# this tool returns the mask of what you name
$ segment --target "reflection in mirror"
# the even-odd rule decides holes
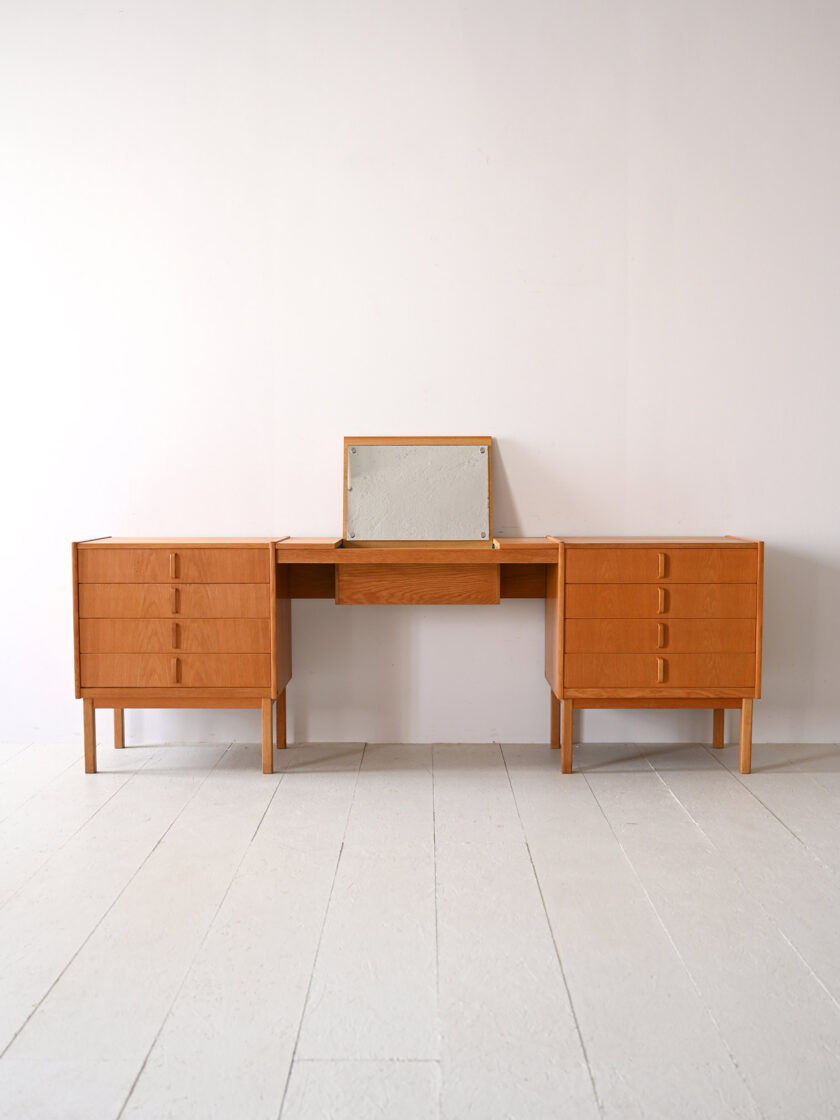
[[[350,542],[379,541],[491,541],[489,444],[419,444],[403,443],[357,444],[350,442],[347,448],[347,476],[345,481],[346,537]]]

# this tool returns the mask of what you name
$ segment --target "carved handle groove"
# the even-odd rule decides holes
[[[171,589],[171,613],[175,614],[179,613],[179,590],[176,586]]]
[[[658,587],[658,598],[657,613],[661,614],[665,613],[667,608],[666,589],[662,587]]]
[[[658,554],[658,578],[665,578],[666,574],[666,555],[663,551]]]
[[[665,677],[665,667],[666,669],[665,659],[661,657],[657,657],[657,683],[661,684],[664,683]]]
[[[172,622],[172,647],[175,649],[179,648],[179,627],[177,622]]]
[[[177,656],[171,659],[172,683],[176,684],[180,683],[181,672],[180,671],[180,660]]]
[[[663,623],[657,623],[657,648],[660,649],[665,648],[667,633],[666,625]]]
[[[173,579],[177,578],[177,566],[178,554],[175,552],[170,552],[169,557],[169,570],[170,578]]]

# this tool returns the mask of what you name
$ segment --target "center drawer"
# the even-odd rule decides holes
[[[268,619],[252,618],[193,618],[173,620],[153,619],[81,618],[79,624],[79,647],[82,653],[199,652],[270,652],[270,625]]]
[[[435,565],[413,564],[380,564],[360,565],[345,564],[336,566],[336,604],[498,604],[500,600],[500,573],[498,564],[445,564]]]
[[[567,618],[652,618],[663,617],[686,618],[756,618],[757,590],[755,584],[741,583],[705,584],[639,584],[580,583],[567,585],[565,593],[565,614]]]
[[[602,582],[607,583],[630,582],[736,583],[741,582],[755,582],[757,578],[757,550],[753,547],[706,548],[670,548],[664,546],[647,548],[567,548],[565,557],[566,581],[570,583]]]

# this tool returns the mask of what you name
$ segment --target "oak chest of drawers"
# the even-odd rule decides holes
[[[73,544],[74,623],[76,695],[84,701],[85,769],[96,772],[95,709],[113,708],[115,747],[124,746],[123,710],[128,707],[261,708],[263,772],[273,771],[273,703],[277,702],[277,745],[285,747],[285,687],[291,675],[288,590],[278,585],[274,538],[146,539],[106,538]]]
[[[574,708],[640,707],[645,708],[709,708],[714,711],[713,743],[722,747],[725,708],[741,709],[740,769],[748,774],[751,760],[752,701],[760,696],[763,542],[728,538],[636,539],[558,539],[558,567],[548,569],[546,603],[546,676],[552,690],[552,745],[562,748],[562,770],[571,771]]]

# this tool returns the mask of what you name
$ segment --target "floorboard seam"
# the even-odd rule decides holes
[[[24,1021],[0,1053],[0,1059],[3,1058],[32,1018],[47,999],[65,974],[137,876],[160,845],[168,833],[195,797],[225,756],[226,750],[207,772],[192,794],[169,823],[164,831],[96,922],[44,993],[38,1000]]]
[[[252,834],[245,846],[227,885],[224,890],[202,937],[184,972],[182,979],[167,1009],[162,1018],[159,1026],[115,1120],[120,1120],[135,1090],[168,1020],[188,980],[194,966],[213,928],[217,918],[264,819],[285,777],[285,773],[281,774]],[[222,756],[223,759],[234,746],[232,742]]]
[[[321,946],[344,849],[347,831],[354,804],[358,783],[368,743],[364,743],[362,749],[355,777],[355,783],[345,819],[344,828],[321,924],[310,971],[309,979],[301,1010],[298,1026],[277,1115],[277,1120],[281,1120],[286,1100],[291,1077],[297,1058],[297,1050],[308,1005]]]
[[[36,789],[30,795],[17,805],[4,817],[0,818],[0,825],[9,820],[14,814],[27,805],[44,790],[65,775],[69,770],[78,765],[81,760],[81,756],[76,756],[67,766],[63,767],[50,778]]]
[[[599,1095],[586,1046],[558,944],[548,911],[546,903],[516,796],[503,746],[499,745],[514,804],[522,831],[526,850],[557,961],[563,985],[589,1079],[599,1116],[604,1116],[604,1107]]]
[[[588,775],[583,774],[595,801],[623,856],[637,881],[650,908],[684,970],[689,981],[712,1024],[731,1063],[742,1083],[759,1116],[765,1116],[744,1076],[726,1037],[713,1011],[704,997],[701,989],[662,916],[657,908],[638,871],[607,815],[591,783]],[[656,771],[651,767],[652,772],[659,777]]]

